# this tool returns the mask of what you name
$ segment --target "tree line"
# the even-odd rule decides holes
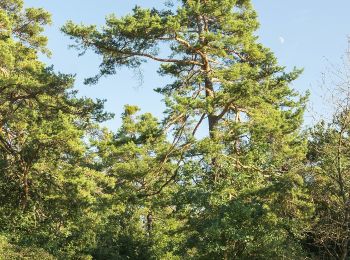
[[[86,80],[86,84],[97,84],[100,78],[117,73],[120,68],[136,68],[148,61],[159,62],[159,75],[173,79],[170,83],[154,90],[163,95],[166,108],[163,118],[157,118],[133,105],[125,105],[120,128],[115,133],[99,124],[113,117],[103,109],[103,101],[79,97],[74,89],[74,76],[57,72],[38,58],[39,53],[50,55],[43,28],[51,22],[50,14],[41,8],[24,8],[23,0],[1,0],[0,8],[0,259],[349,259],[350,189],[350,85],[345,74],[343,84],[337,88],[339,98],[332,122],[322,120],[305,130],[302,126],[309,93],[301,94],[290,85],[303,71],[298,69],[288,71],[280,65],[271,50],[262,45],[255,33],[259,26],[256,13],[250,0],[179,0],[162,10],[135,7],[131,13],[121,17],[108,15],[104,28],[67,21],[61,31],[70,37],[81,55],[90,50],[102,57],[99,73]]]

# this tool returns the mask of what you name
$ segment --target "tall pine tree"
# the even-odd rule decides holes
[[[167,106],[163,129],[172,133],[174,147],[168,156],[175,155],[176,167],[170,177],[164,181],[164,185],[176,184],[177,190],[170,205],[173,210],[172,214],[181,219],[184,228],[177,230],[187,238],[186,242],[174,248],[174,255],[204,259],[226,259],[256,257],[263,259],[287,257],[294,258],[302,253],[297,243],[307,225],[306,221],[310,208],[307,197],[303,191],[303,180],[300,174],[306,149],[305,144],[299,134],[306,99],[288,85],[300,75],[300,69],[287,73],[278,63],[272,52],[259,43],[255,33],[258,27],[257,17],[250,0],[182,0],[168,10],[144,9],[136,6],[131,14],[119,18],[113,15],[107,17],[105,26],[99,30],[96,26],[77,25],[69,21],[62,30],[76,41],[76,47],[82,51],[92,50],[103,58],[98,75],[86,81],[95,84],[101,76],[115,74],[119,67],[136,67],[149,60],[160,62],[160,74],[174,78],[172,83],[157,89],[163,96]],[[206,132],[205,137],[199,138],[198,131]],[[163,191],[156,188],[150,195]]]

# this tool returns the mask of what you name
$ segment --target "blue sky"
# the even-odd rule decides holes
[[[327,109],[319,97],[324,93],[320,87],[321,75],[325,70],[328,62],[339,63],[341,57],[347,49],[347,36],[350,32],[350,0],[337,0],[332,5],[329,1],[305,0],[266,0],[262,1],[254,0],[253,3],[258,13],[261,26],[258,32],[261,42],[275,52],[280,64],[290,69],[294,67],[304,68],[304,73],[292,86],[303,93],[308,89],[312,92],[311,99],[312,111],[307,113],[305,120],[309,125],[313,122],[311,116],[317,113],[326,114]],[[161,118],[164,106],[161,100],[161,96],[153,92],[153,89],[161,86],[166,82],[156,74],[158,66],[151,62],[142,67],[143,79],[141,83],[138,71],[121,70],[117,75],[104,78],[95,86],[83,86],[83,79],[96,74],[98,70],[99,57],[91,53],[79,58],[75,49],[69,49],[68,45],[72,43],[59,29],[68,19],[78,23],[103,25],[105,16],[112,13],[123,15],[130,11],[135,5],[146,7],[162,7],[163,0],[130,0],[126,1],[116,0],[73,0],[69,1],[25,0],[27,6],[43,7],[53,14],[53,26],[46,29],[46,34],[49,38],[49,48],[54,52],[50,59],[42,58],[46,63],[54,65],[56,70],[65,73],[76,74],[76,86],[79,90],[81,95],[96,98],[107,99],[106,110],[116,114],[115,119],[104,124],[113,130],[117,129],[120,123],[120,115],[125,104],[134,104],[140,106],[143,112],[150,112]]]

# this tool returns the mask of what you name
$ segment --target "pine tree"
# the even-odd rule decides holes
[[[58,73],[38,60],[38,52],[49,53],[46,47],[47,38],[42,35],[44,26],[50,23],[50,15],[42,9],[29,8],[23,9],[23,0],[2,0],[0,4],[0,171],[0,233],[5,235],[15,246],[24,247],[23,253],[40,246],[55,255],[66,259],[85,254],[94,244],[94,230],[98,223],[98,213],[93,210],[98,204],[100,184],[105,182],[105,177],[87,167],[89,161],[88,148],[84,140],[96,122],[104,119],[107,115],[102,112],[103,102],[82,98],[77,98],[73,89],[74,78],[70,75],[65,75]]]
[[[172,215],[172,210],[169,204],[175,188],[170,182],[172,173],[176,167],[174,159],[176,155],[168,156],[173,146],[167,141],[159,121],[149,113],[138,115],[139,107],[127,105],[122,117],[122,124],[116,135],[107,130],[102,130],[99,136],[93,143],[96,148],[96,158],[99,158],[96,167],[110,178],[113,182],[113,187],[106,191],[112,197],[108,204],[110,208],[104,223],[104,227],[100,235],[100,242],[95,254],[97,259],[117,259],[121,258],[142,259],[172,259],[171,248],[176,247],[179,239],[175,234],[169,235],[181,225]]]
[[[161,62],[159,74],[174,77],[174,82],[156,90],[163,94],[167,107],[163,129],[172,133],[175,147],[168,156],[179,155],[174,157],[177,165],[170,179],[177,184],[177,191],[170,205],[178,219],[184,220],[182,233],[188,241],[178,246],[173,255],[205,259],[224,259],[257,257],[264,259],[287,257],[294,258],[303,253],[297,244],[307,226],[307,219],[310,205],[303,189],[303,179],[300,174],[303,167],[301,163],[306,151],[305,141],[300,137],[300,129],[306,98],[289,87],[290,83],[297,78],[301,71],[297,70],[287,73],[283,67],[279,66],[272,52],[259,43],[255,33],[258,27],[257,16],[249,0],[189,0],[182,1],[168,10],[144,9],[136,6],[131,14],[119,18],[113,15],[107,17],[105,26],[100,30],[95,26],[77,25],[69,21],[62,30],[76,41],[76,47],[82,51],[91,50],[103,57],[100,73],[95,77],[88,79],[86,83],[96,83],[101,76],[115,74],[119,67],[136,67],[149,60]],[[198,133],[207,127],[207,135],[200,139]],[[167,47],[168,51],[158,51]]]

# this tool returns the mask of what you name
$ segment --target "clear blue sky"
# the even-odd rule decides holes
[[[266,0],[262,1],[252,0],[258,13],[261,26],[258,34],[262,43],[274,51],[280,63],[288,68],[298,67],[306,69],[303,74],[292,86],[302,92],[308,89],[312,92],[311,100],[315,110],[322,113],[325,109],[319,100],[319,96],[323,91],[319,88],[321,75],[327,65],[326,58],[335,63],[340,62],[340,58],[347,49],[347,36],[350,32],[350,0],[339,0],[334,2],[314,0]],[[114,120],[106,123],[107,126],[114,130],[119,126],[121,113],[125,104],[134,104],[140,106],[144,112],[151,112],[161,118],[164,107],[161,101],[161,96],[153,92],[153,89],[164,84],[164,80],[156,74],[157,64],[149,63],[142,67],[144,77],[142,84],[137,77],[138,73],[126,70],[122,70],[115,76],[104,78],[95,86],[83,86],[83,79],[96,74],[98,70],[99,57],[91,53],[78,58],[75,49],[67,49],[71,41],[59,31],[60,27],[68,20],[80,23],[103,25],[105,16],[112,13],[119,15],[127,14],[135,5],[146,7],[162,7],[163,0],[130,0],[126,1],[116,0],[73,0],[69,1],[25,0],[27,6],[43,7],[53,14],[53,25],[45,31],[49,39],[49,47],[53,53],[51,59],[42,58],[49,64],[53,64],[58,71],[77,75],[76,86],[79,90],[81,95],[108,100],[105,107],[107,111],[113,112],[117,115]],[[306,123],[311,123],[309,112],[306,118]]]

